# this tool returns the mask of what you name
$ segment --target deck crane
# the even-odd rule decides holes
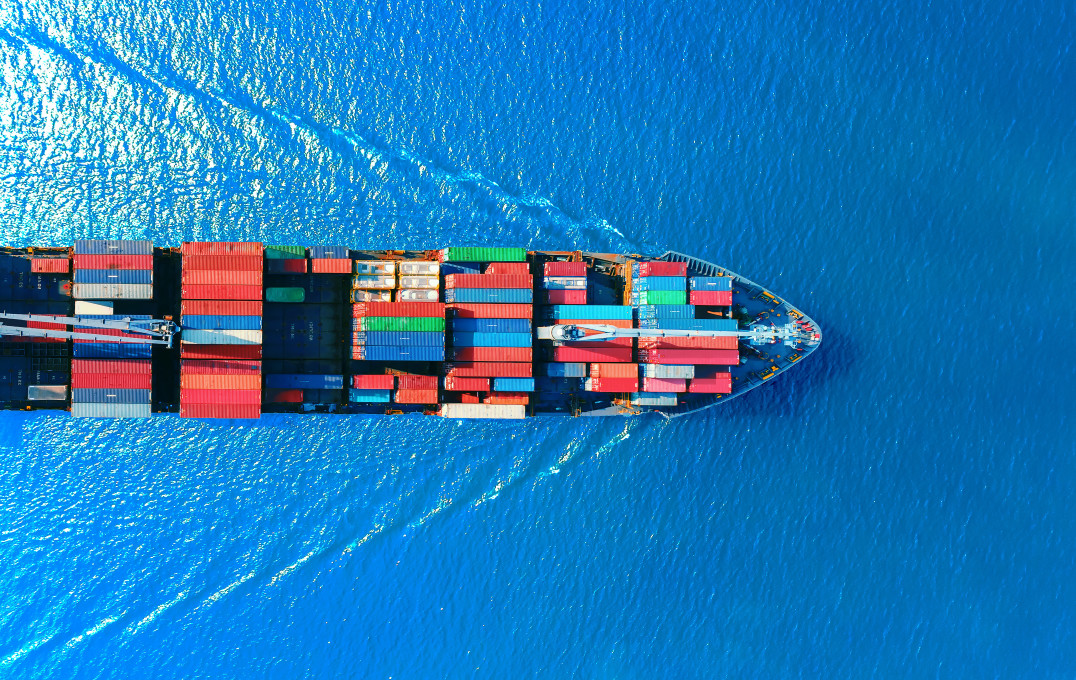
[[[600,341],[616,338],[707,337],[735,337],[746,340],[753,345],[776,344],[779,340],[789,347],[795,347],[802,343],[811,346],[820,343],[821,336],[813,326],[796,322],[791,322],[780,326],[756,324],[745,330],[689,330],[667,329],[624,328],[603,324],[559,324],[537,328],[538,339],[551,340],[558,342]],[[587,336],[586,331],[592,331],[595,333]]]
[[[128,316],[116,319],[95,319],[79,317],[21,314],[0,312],[0,336],[15,336],[66,339],[135,344],[156,344],[172,347],[174,337],[182,330],[179,325],[170,320],[150,319],[134,319]],[[66,331],[7,325],[2,320],[36,322],[65,325],[78,328],[119,330],[125,333],[143,335],[147,337],[132,337],[98,334],[90,332]]]

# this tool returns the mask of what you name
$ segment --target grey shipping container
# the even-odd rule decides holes
[[[28,400],[32,401],[41,400],[66,400],[67,396],[67,385],[30,385],[28,388]]]
[[[151,255],[153,251],[152,242],[147,240],[75,240],[75,254],[132,255]]]
[[[147,418],[151,416],[151,408],[149,403],[141,404],[84,403],[73,403],[71,407],[71,413],[73,417],[122,418]]]
[[[121,284],[99,283],[75,283],[73,287],[73,298],[78,299],[100,300],[117,299],[153,299],[153,284]]]
[[[695,365],[642,364],[642,373],[644,377],[659,378],[681,378],[690,379],[694,378],[695,372]]]
[[[72,392],[72,402],[77,403],[148,404],[151,400],[151,390],[145,389],[74,388]]]

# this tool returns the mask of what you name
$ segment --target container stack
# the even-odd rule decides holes
[[[261,380],[264,247],[259,243],[184,243],[181,250],[183,256],[182,271],[180,395],[180,413],[182,417],[205,418],[260,418],[262,398]]]
[[[558,261],[545,263],[543,268],[542,289],[542,303],[554,305],[587,305],[587,266],[583,261],[575,262]]]
[[[732,305],[733,285],[733,278],[726,276],[716,277],[690,277],[689,282],[689,303],[693,305],[708,306],[722,306],[727,307]]]
[[[400,261],[398,265],[399,278],[394,297],[396,302],[440,302],[440,263],[435,261]]]
[[[637,363],[591,363],[589,373],[590,377],[585,380],[584,387],[586,391],[595,392],[605,392],[626,393],[639,391],[639,368]]]
[[[73,298],[84,300],[131,299],[153,299],[153,247],[151,241],[139,240],[76,240],[74,252],[74,275]]]
[[[99,342],[75,339],[73,343],[74,355],[71,366],[72,410],[73,417],[149,417],[151,413],[152,365],[150,344],[142,343]],[[146,337],[111,329],[85,329],[97,335],[137,338]],[[82,315],[83,317],[104,320],[125,318],[112,315]],[[149,316],[133,316],[138,320]]]
[[[395,387],[396,376],[392,374],[368,374],[364,375],[353,375],[352,380],[352,388],[350,392],[349,401],[353,403],[366,404],[386,404],[392,402],[392,394]]]
[[[360,361],[385,362],[444,361],[444,304],[437,302],[379,302],[356,303],[352,304],[352,359]]]
[[[302,246],[274,245],[266,245],[264,250],[265,274],[306,274],[308,270],[306,255],[306,248]]]
[[[530,401],[530,393],[534,391],[533,363],[533,279],[523,249],[445,249],[451,251],[498,251],[479,253],[483,256],[508,256],[507,260],[487,263],[483,273],[452,273],[445,276],[445,298],[451,311],[450,330],[452,364],[448,366],[444,380],[444,389],[452,394],[448,397],[452,402],[474,404],[475,408],[460,412],[501,414],[494,406],[526,406]],[[472,417],[505,417],[497,415]]]
[[[688,301],[687,291],[688,286],[686,262],[632,262],[632,273],[631,300],[633,305],[685,305]]]
[[[340,246],[313,246],[309,248],[310,262],[310,271],[314,274],[350,274],[352,265],[348,248]]]
[[[358,260],[354,262],[351,299],[353,303],[374,302],[392,302],[392,292],[396,287],[396,270],[397,262],[393,261],[365,260]]]

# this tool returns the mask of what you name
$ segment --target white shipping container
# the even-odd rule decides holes
[[[400,289],[439,289],[439,278],[435,276],[400,276]]]
[[[360,290],[353,290],[351,294],[351,300],[353,303],[366,302],[376,302],[380,301],[387,302],[391,302],[392,294],[390,291]]]
[[[642,364],[643,377],[660,378],[683,378],[690,379],[694,378],[695,369],[694,365],[674,365],[652,364]]]
[[[439,291],[426,289],[407,289],[397,291],[397,301],[418,301],[437,302],[439,299]]]
[[[447,403],[442,405],[441,416],[450,418],[512,419],[525,419],[526,406],[522,405],[468,404]]]
[[[72,417],[119,418],[147,418],[151,416],[151,404],[118,404],[96,403],[72,403],[71,408]]]
[[[262,330],[207,330],[185,329],[180,334],[182,342],[188,344],[215,344],[248,345],[262,344]]]
[[[43,400],[66,400],[67,396],[67,385],[30,385],[28,388],[28,400],[32,401]]]
[[[114,307],[113,302],[103,302],[75,301],[75,315],[112,315]]]
[[[392,289],[396,287],[395,277],[391,275],[357,275],[353,277],[353,289]]]
[[[375,275],[394,275],[396,271],[396,261],[391,261],[358,260],[354,264],[354,273],[358,274]]]
[[[439,276],[439,263],[434,261],[405,261],[399,263],[399,271],[401,275],[414,276]]]
[[[124,284],[102,283],[74,283],[73,288],[73,298],[78,299],[98,300],[119,299],[153,299],[153,284]]]

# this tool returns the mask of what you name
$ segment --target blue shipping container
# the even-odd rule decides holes
[[[678,402],[676,393],[631,393],[631,403],[641,406],[676,406]]]
[[[623,305],[551,305],[548,313],[554,319],[559,320],[563,319],[574,320],[584,319],[589,320],[632,320],[634,307]]]
[[[733,277],[722,276],[724,277],[692,277],[689,283],[691,290],[728,291],[732,290],[733,286]]]
[[[483,332],[506,333],[531,333],[531,319],[496,319],[474,318],[455,318],[450,321],[452,331],[458,332]]]
[[[531,392],[535,391],[535,382],[534,378],[523,378],[497,377],[493,379],[493,390],[500,392]]]
[[[532,335],[528,333],[452,333],[452,344],[457,347],[530,347],[532,342]]]
[[[531,288],[520,289],[470,288],[451,288],[445,290],[445,301],[449,303],[494,303],[511,304],[532,303],[533,292]]]
[[[482,269],[478,266],[473,266],[463,263],[449,263],[445,262],[440,264],[440,270],[443,275],[454,274],[480,274]]]
[[[196,330],[262,330],[262,316],[196,315],[184,315],[182,319],[181,328]]]
[[[106,283],[129,284],[152,284],[152,270],[129,270],[107,269],[79,269],[74,271],[74,282],[79,283]]]
[[[153,247],[151,241],[145,240],[76,240],[74,246],[76,254],[94,254],[115,255],[119,254],[130,255],[151,255]]]
[[[413,346],[432,346],[436,347],[445,345],[445,334],[441,332],[417,331],[368,331],[353,333],[353,341],[355,345]]]
[[[73,358],[110,358],[119,359],[123,358],[138,359],[150,359],[152,355],[151,351],[152,345],[137,343],[73,343]]]
[[[649,276],[633,279],[633,290],[642,291],[687,291],[687,279],[683,277]]]
[[[565,363],[553,363],[541,364],[540,372],[544,372],[545,375],[550,377],[571,378],[582,378],[587,377],[587,363],[577,363],[567,362]]]
[[[543,277],[542,282],[542,287],[547,290],[586,290],[587,286],[587,279],[584,277]]]
[[[695,305],[638,305],[638,315],[640,319],[649,318],[695,318]]]
[[[349,395],[349,401],[356,403],[387,403],[391,402],[391,398],[392,390],[364,389],[351,388]]]
[[[367,345],[354,348],[355,359],[371,361],[444,361],[444,347],[418,346],[389,346]]]
[[[349,258],[349,248],[342,246],[311,246],[308,250],[311,259],[345,259]]]
[[[92,388],[74,388],[72,392],[72,401],[86,403],[150,403],[150,389],[114,389]]]
[[[265,376],[266,388],[281,389],[343,389],[343,375],[297,374],[271,374]]]
[[[665,318],[657,318],[653,319],[640,319],[639,328],[659,328],[664,329],[687,330],[734,331],[738,330],[738,322],[734,319],[687,319]]]

